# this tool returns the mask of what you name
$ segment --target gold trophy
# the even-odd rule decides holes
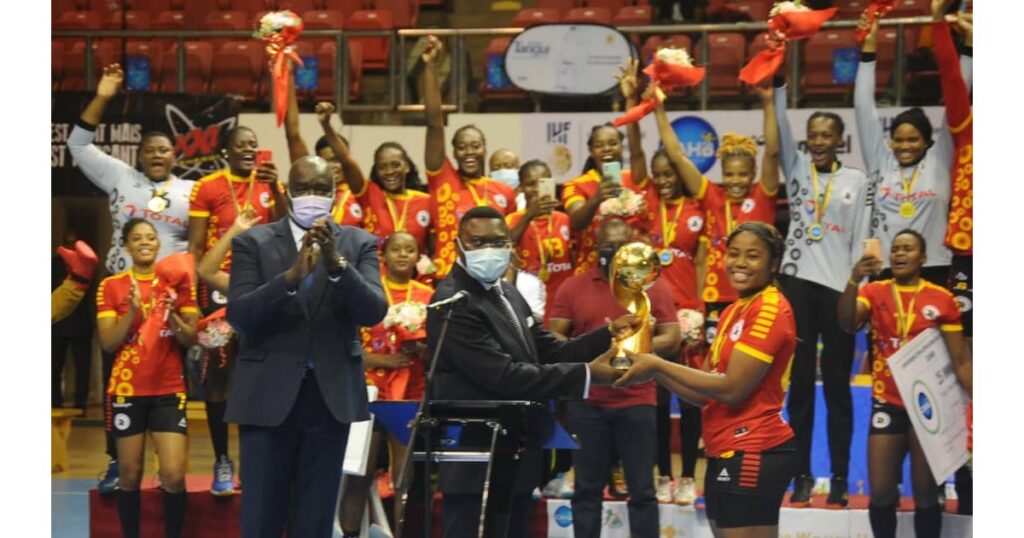
[[[641,329],[630,336],[619,341],[618,355],[612,359],[611,364],[616,369],[627,370],[633,362],[625,356],[624,349],[636,353],[650,353],[652,335],[650,310],[652,305],[644,289],[658,278],[661,266],[657,252],[648,243],[634,242],[619,247],[611,262],[609,272],[609,281],[613,295],[628,312],[639,317],[641,321]]]

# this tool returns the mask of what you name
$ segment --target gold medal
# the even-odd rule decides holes
[[[916,214],[916,209],[912,202],[905,202],[900,205],[899,209],[899,213],[902,218],[906,219],[910,219]]]
[[[539,277],[542,282],[546,282],[550,279],[550,274],[547,268],[546,267],[542,267],[539,272]]]
[[[807,229],[808,238],[814,241],[819,241],[823,238],[824,234],[824,229],[819,223],[815,223],[810,225]]]
[[[167,208],[169,204],[166,198],[159,196],[155,196],[150,199],[147,205],[148,209],[156,213],[160,213]]]
[[[666,248],[659,251],[659,258],[661,265],[666,266],[671,265],[674,259],[672,254],[670,250]]]

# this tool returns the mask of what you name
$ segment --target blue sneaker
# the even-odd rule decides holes
[[[109,495],[118,491],[119,467],[116,458],[109,461],[107,469],[97,485],[97,489],[100,494]]]
[[[230,496],[235,494],[233,462],[225,456],[221,456],[219,460],[215,462],[213,472],[214,476],[211,488],[211,493],[215,496]]]

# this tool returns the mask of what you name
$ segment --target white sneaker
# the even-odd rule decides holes
[[[543,488],[542,493],[545,498],[558,498],[564,483],[564,473],[558,473],[555,478],[551,479]]]
[[[696,491],[695,482],[692,477],[685,477],[676,480],[672,495],[674,504],[685,506],[693,504],[696,498]]]
[[[673,498],[672,491],[672,480],[670,477],[662,476],[658,476],[656,479],[656,498],[658,503],[671,503]]]

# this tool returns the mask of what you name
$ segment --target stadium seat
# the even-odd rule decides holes
[[[60,89],[60,84],[63,68],[63,56],[65,45],[63,41],[53,39],[51,42],[51,92],[56,92]]]
[[[66,48],[62,53],[61,63],[63,64],[60,86],[60,91],[86,91],[85,64],[85,54],[86,50],[84,41],[77,41],[70,48]],[[92,50],[94,81],[98,80],[102,72],[102,67],[114,62],[117,58],[113,43],[109,42],[93,43]]]
[[[658,35],[649,35],[639,48],[640,58],[642,65],[646,65],[650,63],[656,50],[660,47],[663,40],[662,36]]]
[[[896,0],[894,9],[885,16],[889,18],[923,16],[930,15],[930,0]]]
[[[389,36],[366,36],[362,37],[350,37],[348,43],[359,43],[363,54],[361,66],[356,67],[361,71],[387,71],[389,64],[391,41]],[[393,26],[390,13],[386,11],[374,10],[360,10],[353,13],[346,22],[345,26],[346,30],[392,30]]]
[[[357,11],[368,9],[370,5],[368,0],[323,0],[323,9],[328,10],[342,12],[347,18]]]
[[[801,92],[806,96],[815,96],[845,94],[850,90],[851,85],[839,85],[834,82],[833,73],[833,51],[837,49],[856,47],[853,29],[825,29],[810,38],[803,50],[804,54]]]
[[[602,8],[594,8],[585,7],[581,8],[574,8],[569,10],[562,19],[561,23],[587,23],[609,25],[611,24],[611,16],[609,10]]]
[[[745,17],[754,22],[762,22],[767,20],[770,8],[770,4],[764,2],[760,0],[741,0],[727,4],[727,9],[731,10]]]
[[[527,93],[508,82],[503,86],[496,87],[491,85],[492,81],[489,76],[484,76],[481,86],[481,97],[485,103],[499,101],[519,101],[528,99]],[[484,62],[485,70],[490,71],[493,61],[499,62],[492,67],[503,66],[505,53],[512,40],[511,36],[491,39],[484,52]],[[503,71],[501,77],[506,78]]]
[[[213,47],[209,42],[201,41],[185,41],[185,92],[199,94],[208,93],[210,73],[213,54]],[[174,44],[163,53],[161,63],[161,91],[165,93],[177,93],[177,44]]]
[[[149,30],[152,26],[152,17],[150,13],[146,11],[129,10],[125,12],[119,11],[112,11],[104,26],[108,29],[121,29],[123,24],[130,30]]]
[[[510,22],[510,26],[515,27],[527,28],[539,24],[555,23],[559,22],[559,14],[558,10],[551,8],[528,8],[518,11]]]
[[[315,55],[318,63],[318,78],[316,91],[311,93],[316,100],[335,101],[334,88],[335,67],[337,60],[337,51],[335,42],[325,42],[318,47],[315,52],[311,49],[301,54],[304,56]],[[362,73],[355,66],[362,64],[362,51],[361,44],[357,42],[349,42],[348,70],[349,76],[349,93],[348,98],[349,102],[357,101],[361,98],[362,84]]]
[[[264,0],[220,0],[220,9],[226,11],[239,11],[245,13],[248,19],[253,17],[256,13],[269,10],[273,7]]]
[[[652,8],[648,5],[637,5],[635,6],[625,6],[619,9],[613,19],[613,24],[617,26],[642,25],[650,24],[652,20]]]
[[[583,3],[576,0],[536,0],[536,8],[549,8],[557,10],[560,17],[564,17],[571,9],[581,6]]]
[[[87,11],[68,11],[61,14],[59,18],[53,22],[53,30],[97,30],[101,29],[103,25],[103,21],[99,12]]]
[[[163,11],[168,11],[172,10],[171,3],[169,0],[128,0],[127,4],[130,11],[137,11],[149,13],[151,17],[155,19],[158,14]]]
[[[182,11],[161,11],[152,22],[152,29],[169,30],[183,30],[187,28],[187,24],[185,16]]]
[[[311,10],[301,14],[304,24],[306,30],[337,30],[344,28],[344,16],[341,12],[324,10]],[[321,46],[323,42],[334,41],[334,39],[329,37],[309,37],[308,39],[317,47]]]
[[[616,13],[623,7],[627,5],[632,5],[633,1],[621,0],[586,0],[580,4],[589,8],[600,8],[607,9],[611,13]]]
[[[709,47],[709,59],[706,65],[706,75],[709,85],[709,95],[731,97],[738,96],[740,92],[740,87],[738,79],[739,71],[743,64],[746,56],[746,41],[742,33],[716,33],[708,35]],[[695,64],[701,65],[702,51],[705,43],[701,42],[694,47],[693,56]]]
[[[206,15],[202,24],[201,29],[206,30],[232,31],[245,30],[249,30],[250,26],[248,22],[249,16],[245,13],[241,11],[211,11]],[[240,36],[229,36],[227,37],[207,38],[216,51],[231,41],[242,39]]]
[[[224,44],[217,52],[217,61],[212,63],[210,93],[242,95],[248,103],[255,101],[260,94],[259,86],[263,78],[263,70],[265,53],[261,44],[254,40],[245,41],[230,41]]]
[[[51,20],[55,21],[59,19],[63,13],[73,11],[79,10],[75,0],[51,0]]]
[[[278,10],[290,10],[296,13],[300,14],[311,11],[322,9],[322,2],[311,0],[277,0],[272,2],[271,7]]]
[[[78,9],[82,9],[100,14],[101,18],[105,18],[110,12],[119,10],[123,0],[76,0],[76,4],[82,7]]]
[[[198,29],[202,28],[203,23],[207,15],[212,12],[218,10],[211,10],[211,0],[182,0],[184,6],[182,10],[185,15],[185,19],[188,29]]]
[[[897,27],[880,27],[877,40],[878,46],[876,69],[876,92],[890,86],[895,65],[897,42],[899,32]],[[904,28],[904,55],[914,52],[916,43],[920,32],[919,27],[908,26]]]
[[[857,20],[870,3],[870,0],[836,0],[835,5],[837,12],[833,19],[837,20]]]
[[[418,22],[418,15],[417,6],[413,5],[411,0],[373,0],[374,9],[383,11],[387,11],[391,13],[393,26],[398,29],[415,28]]]

